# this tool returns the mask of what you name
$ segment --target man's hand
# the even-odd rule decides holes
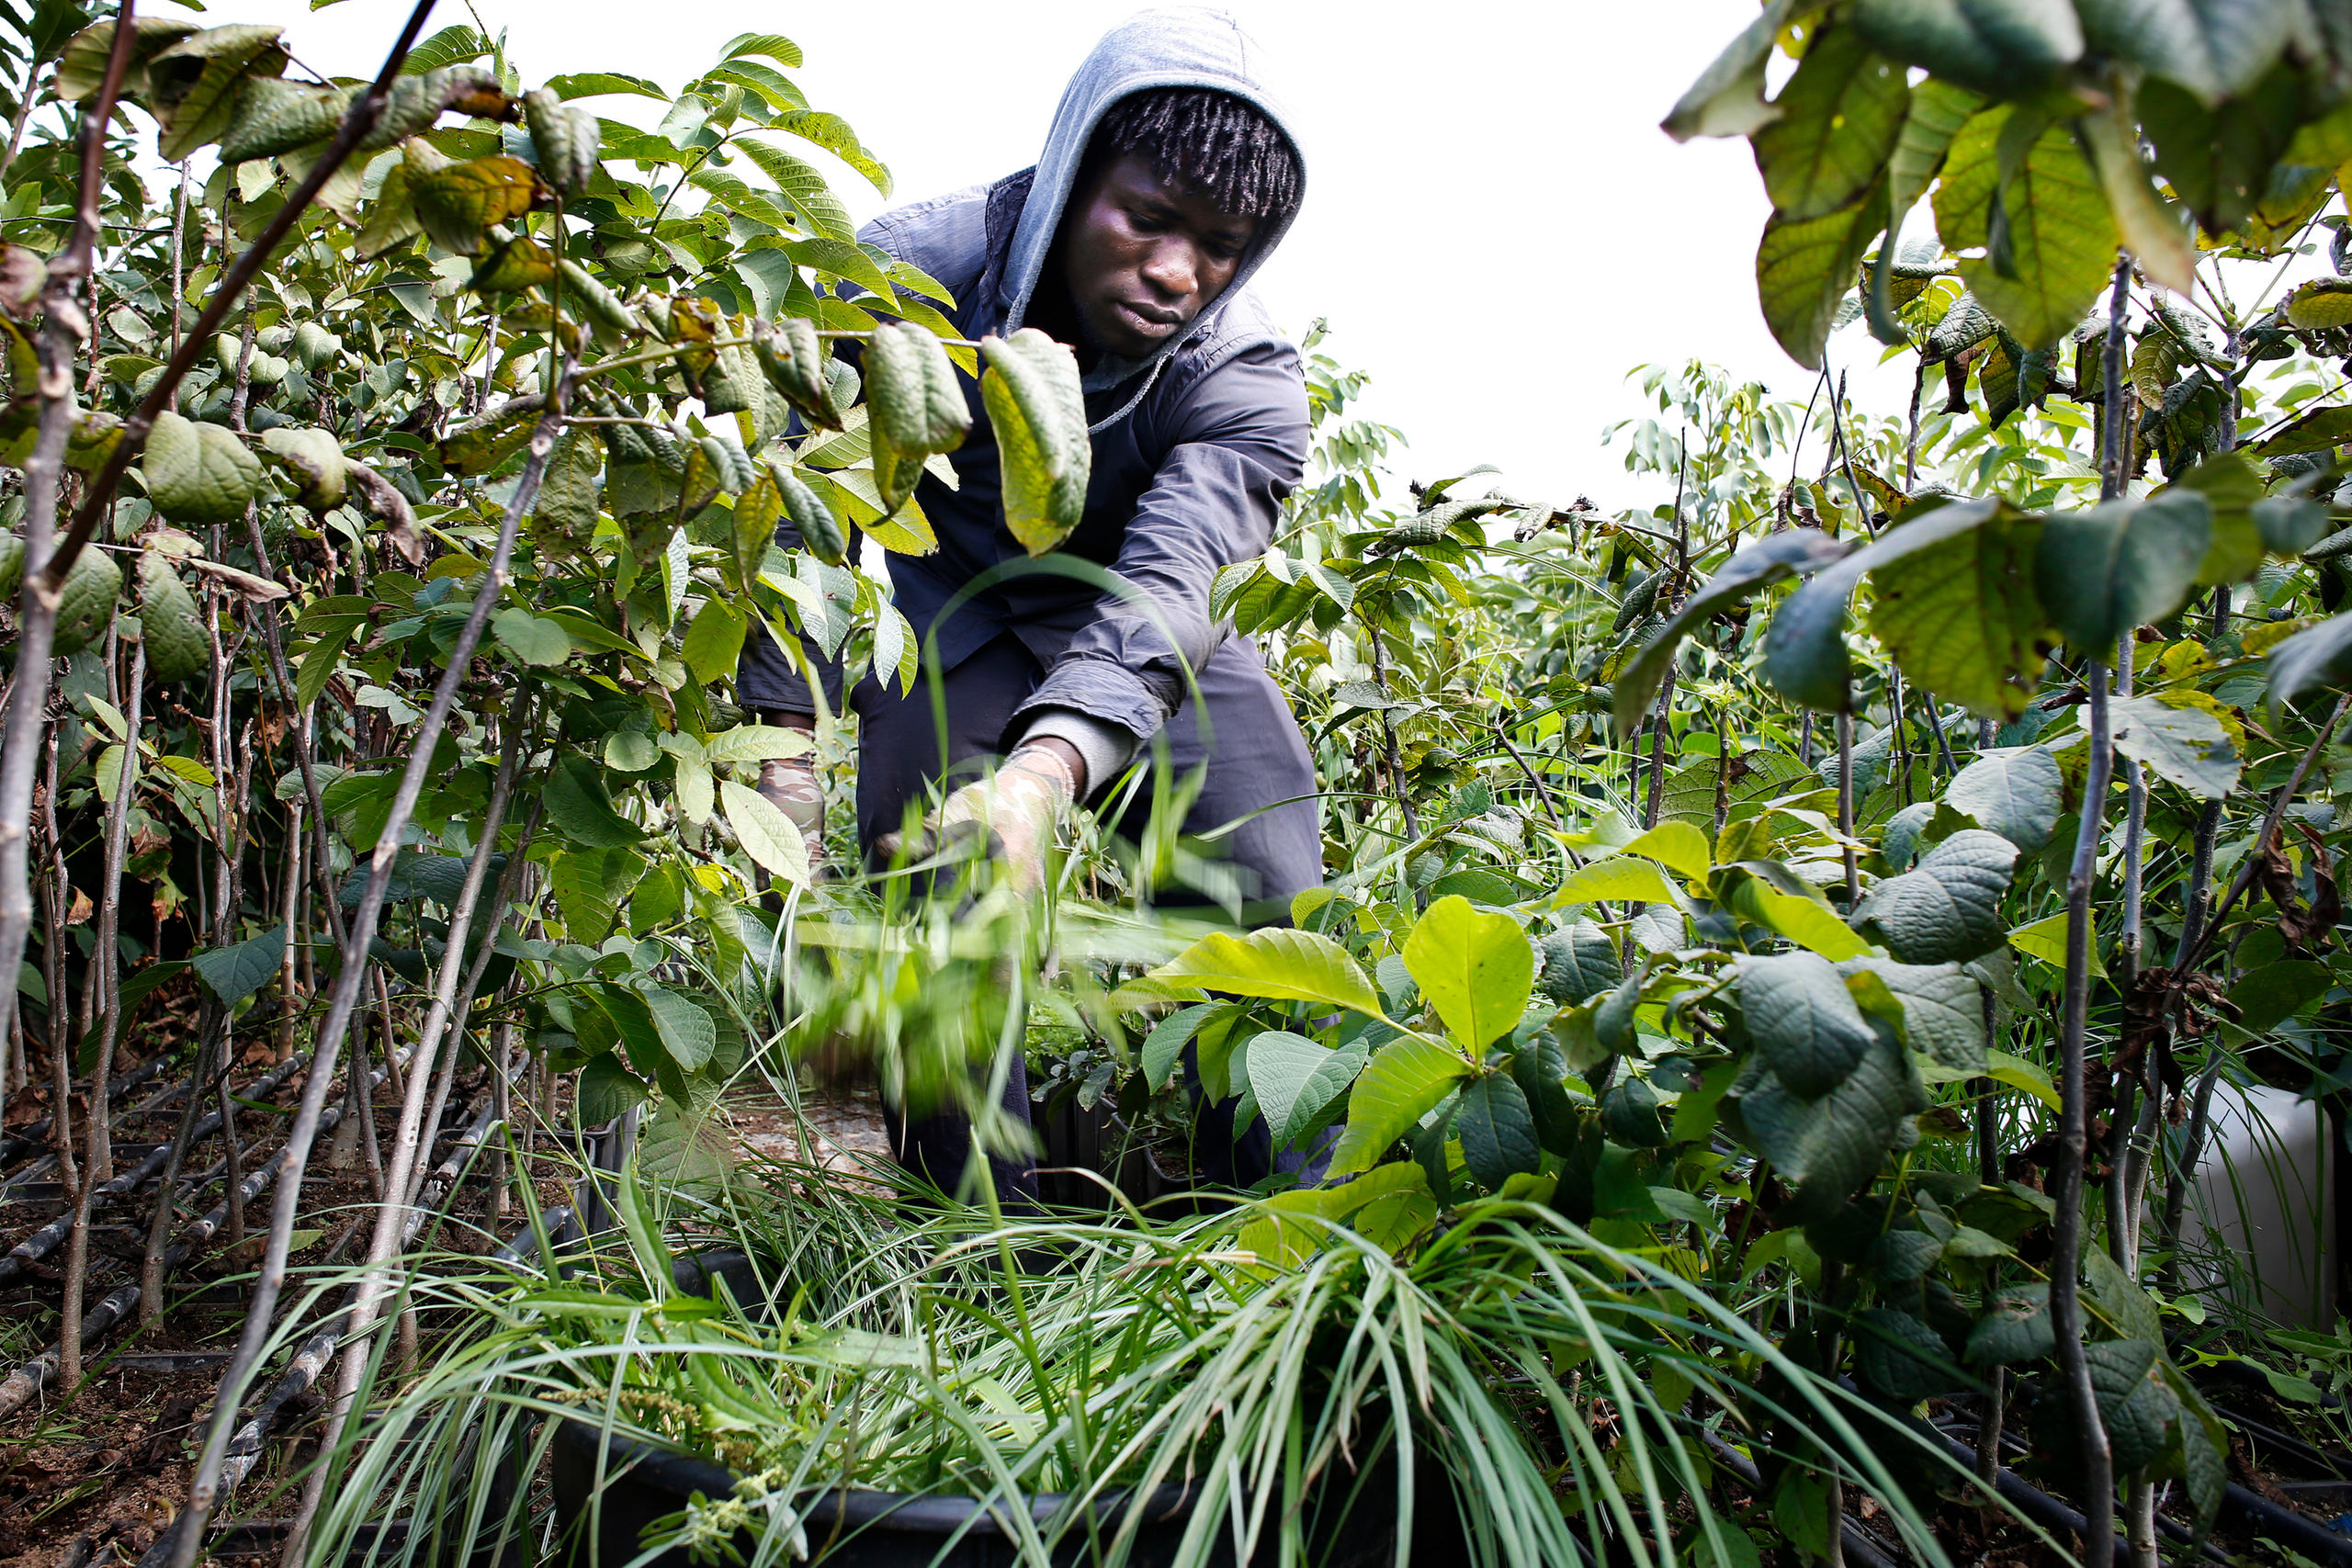
[[[1069,742],[1047,738],[1023,743],[994,776],[960,787],[944,802],[933,836],[935,842],[954,842],[959,836],[958,824],[973,824],[961,833],[985,837],[989,855],[1002,863],[1006,883],[1023,893],[1035,889],[1042,879],[1045,854],[1064,812],[1083,788],[1082,765]]]

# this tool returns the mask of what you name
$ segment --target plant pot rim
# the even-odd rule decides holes
[[[873,1529],[923,1535],[964,1534],[1012,1539],[1015,1533],[1001,1516],[1002,1499],[988,1502],[967,1496],[894,1493],[865,1488],[837,1488],[819,1494],[802,1514],[804,1523],[817,1528]],[[606,1439],[607,1480],[625,1470],[682,1498],[697,1492],[714,1499],[729,1495],[741,1473],[710,1460],[677,1453],[639,1438],[615,1433]],[[1183,1483],[1165,1483],[1152,1492],[1149,1517],[1163,1521],[1177,1517],[1187,1505],[1193,1488]],[[559,1438],[594,1465],[599,1428],[578,1416],[565,1416]],[[1046,1524],[1069,1504],[1071,1493],[1028,1494],[1028,1510],[1033,1523]],[[1124,1509],[1133,1493],[1125,1489],[1100,1493],[1091,1505],[1099,1518]]]

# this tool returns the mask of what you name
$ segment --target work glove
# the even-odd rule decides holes
[[[1070,763],[1051,747],[1025,743],[991,776],[963,786],[946,797],[935,818],[924,824],[927,854],[984,854],[1001,865],[1003,885],[1023,893],[1035,890],[1043,880],[1045,855],[1078,788]]]
[[[812,878],[818,875],[823,863],[823,834],[824,795],[812,755],[772,760],[763,762],[755,787],[757,793],[775,806],[802,834]]]

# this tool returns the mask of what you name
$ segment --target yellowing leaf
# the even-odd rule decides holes
[[[1070,350],[1035,328],[1024,328],[1009,340],[989,337],[981,345],[989,367],[982,378],[982,398],[1001,450],[1006,525],[1033,558],[1054,548],[1077,526],[1083,514],[1091,467],[1091,440],[1077,362]]]

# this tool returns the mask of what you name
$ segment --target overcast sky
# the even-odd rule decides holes
[[[1811,381],[1766,333],[1754,299],[1753,254],[1768,209],[1745,141],[1673,143],[1656,124],[1690,80],[1755,13],[1754,0],[1671,0],[1646,6],[1458,0],[1440,6],[1380,0],[1229,0],[1265,51],[1272,85],[1291,107],[1307,147],[1310,194],[1299,221],[1256,286],[1290,332],[1328,318],[1330,353],[1375,378],[1367,411],[1407,433],[1401,471],[1426,479],[1492,461],[1514,493],[1564,502],[1580,491],[1609,507],[1662,501],[1623,473],[1622,447],[1600,445],[1606,425],[1645,411],[1625,373],[1638,363],[1703,357],[1800,398]],[[1009,173],[1034,162],[1065,80],[1104,29],[1137,6],[1069,0],[765,7],[661,0],[475,0],[528,85],[561,72],[617,69],[677,88],[741,30],[779,30],[805,50],[800,81],[813,107],[842,114],[895,174],[897,197],[910,200]],[[299,60],[328,73],[372,74],[408,7],[399,0],[344,0],[314,14],[304,0],[214,0],[206,21],[278,21]],[[1855,368],[1857,402],[1892,410],[1909,376],[1865,377],[1877,347],[1856,327],[1832,340],[1832,363]],[[889,203],[836,164],[837,187],[861,220]],[[650,127],[661,112],[649,99],[603,98],[599,111]],[[470,19],[463,0],[441,0],[427,30]]]

